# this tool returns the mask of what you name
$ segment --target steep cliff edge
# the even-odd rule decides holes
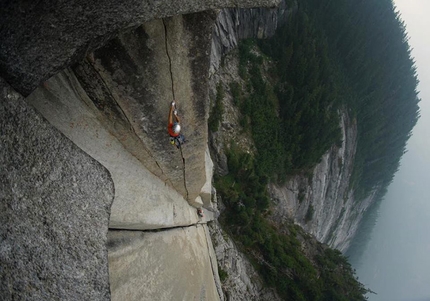
[[[296,5],[291,7],[287,6],[286,1],[280,1],[279,5],[275,8],[256,8],[252,9],[240,8],[230,8],[222,9],[218,15],[215,25],[212,39],[211,54],[211,58],[210,75],[214,74],[219,68],[222,57],[228,53],[232,49],[238,46],[240,40],[248,38],[256,38],[261,39],[273,36],[277,28],[288,20],[288,16],[296,10]]]
[[[315,236],[318,240],[342,251],[347,249],[356,231],[363,213],[373,201],[374,193],[366,199],[356,203],[350,187],[350,181],[355,157],[357,138],[357,126],[356,121],[351,119],[346,112],[338,112],[341,116],[340,126],[342,134],[342,146],[333,145],[321,159],[311,172],[290,177],[286,184],[281,187],[273,184],[269,188],[274,203],[273,210],[273,217],[280,225],[286,220],[293,220],[307,231]],[[290,15],[295,12],[297,6],[288,7],[283,0],[277,9],[228,9],[222,10],[218,17],[214,31],[214,37],[212,43],[211,70],[211,95],[214,100],[217,92],[217,85],[221,84],[226,93],[223,104],[226,109],[221,124],[222,131],[213,134],[210,140],[217,171],[220,175],[227,173],[226,157],[224,153],[224,147],[228,146],[232,139],[238,143],[240,147],[249,152],[254,152],[251,137],[246,135],[240,124],[240,113],[234,105],[230,86],[233,82],[245,85],[238,73],[238,54],[226,55],[231,50],[235,48],[241,39],[252,38],[267,38],[274,34],[277,27],[287,21]],[[250,23],[250,27],[243,25]]]
[[[126,295],[139,300],[160,294],[160,289],[165,287],[168,278],[179,279],[178,275],[192,273],[185,283],[175,283],[176,289],[166,290],[162,295],[165,301],[179,296],[179,290],[189,293],[181,297],[184,301],[196,295],[203,300],[218,300],[216,264],[208,263],[212,247],[210,241],[188,241],[195,238],[201,239],[202,233],[189,237],[190,226],[212,219],[209,211],[206,219],[200,220],[194,207],[211,207],[211,162],[207,150],[207,83],[209,39],[213,21],[212,13],[208,12],[148,22],[137,28],[123,33],[89,56],[83,62],[61,72],[47,81],[26,98],[56,127],[86,152],[92,156],[110,171],[115,187],[115,196],[111,211],[109,226],[111,233],[108,244],[109,258],[109,268],[112,300],[120,300]],[[144,239],[145,248],[136,251],[151,255],[154,260],[132,260],[136,256],[129,253],[130,232],[112,229],[137,230],[149,230],[173,227],[157,235],[156,243]],[[172,99],[177,101],[183,132],[189,141],[178,150],[170,145],[166,129],[169,106]],[[138,271],[155,271],[146,278],[136,277]],[[178,250],[174,257],[177,264],[171,264],[171,254],[166,250]],[[180,239],[191,246],[177,249]],[[141,232],[144,237],[152,237],[151,232]],[[130,285],[139,279],[143,286]],[[204,260],[191,268],[194,261]],[[130,264],[134,268],[122,269]],[[177,238],[166,240],[169,235]],[[151,290],[141,291],[145,286]],[[160,245],[160,239],[166,243]]]
[[[340,125],[342,132],[342,142],[341,146],[334,145],[321,159],[320,163],[315,166],[311,173],[299,175],[290,178],[284,186],[270,185],[271,196],[274,202],[273,219],[280,223],[287,219],[291,219],[301,226],[308,232],[314,235],[318,240],[342,251],[346,250],[356,231],[364,210],[368,207],[373,197],[358,203],[354,201],[353,191],[350,190],[350,178],[352,173],[357,141],[357,126],[355,120],[351,120],[347,113],[343,112]]]
[[[248,156],[239,157],[238,152],[255,154],[250,127],[254,126],[253,122],[245,122],[239,107],[245,110],[247,103],[242,100],[253,93],[247,86],[251,73],[240,73],[239,52],[235,47],[238,43],[237,27],[244,25],[249,12],[242,14],[234,10],[225,10],[220,14],[215,28],[211,64],[211,97],[214,105],[213,116],[218,116],[216,129],[210,136],[210,143],[217,174],[223,179],[218,182],[228,208],[224,217],[234,225],[229,229],[239,242],[240,247],[248,256],[239,251],[235,244],[218,228],[214,227],[213,238],[217,256],[223,275],[223,290],[233,301],[238,295],[245,299],[276,300],[277,296],[259,287],[261,279],[256,273],[247,257],[251,257],[254,264],[266,273],[271,274],[267,270],[274,269],[272,263],[276,261],[267,262],[264,256],[271,251],[269,247],[259,254],[260,237],[252,234],[254,225],[259,224],[254,220],[244,218],[235,223],[235,218],[239,219],[241,214],[252,212],[253,204],[246,199],[250,190],[241,190],[241,186],[247,186],[233,172],[229,175],[226,152],[233,142],[237,146],[229,155],[246,166],[238,172],[249,179],[253,176],[252,166],[242,159]],[[373,198],[356,203],[350,190],[350,181],[355,157],[357,136],[357,125],[355,120],[351,120],[347,113],[339,111],[342,143],[332,146],[311,171],[290,177],[286,184],[281,186],[269,185],[272,201],[268,223],[282,233],[292,221],[300,225],[309,233],[314,235],[316,239],[306,234],[299,238],[301,251],[314,265],[318,256],[326,253],[341,254],[317,242],[322,242],[343,251],[347,248],[361,219],[362,214]],[[255,10],[253,24],[261,24],[240,38],[261,38],[277,24],[278,10]],[[260,62],[259,69],[267,87],[273,84],[269,71],[274,69],[270,60],[266,60],[254,44],[255,48],[251,46],[252,60]],[[293,10],[284,10],[281,15],[286,18]],[[267,216],[267,211],[262,211],[261,215]],[[323,263],[320,271],[326,269]],[[287,236],[295,236],[287,231]],[[233,163],[233,170],[238,167]],[[267,23],[268,30],[263,26]],[[265,232],[260,234],[267,237]]]

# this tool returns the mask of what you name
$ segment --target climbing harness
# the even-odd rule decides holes
[[[180,134],[178,136],[174,137],[171,136],[170,139],[170,143],[175,146],[179,149],[181,146],[183,144],[187,142],[185,139],[184,135]]]

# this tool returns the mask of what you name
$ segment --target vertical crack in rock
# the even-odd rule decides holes
[[[165,49],[166,53],[169,63],[169,69],[171,81],[172,96],[174,101],[176,101],[174,83],[172,67],[172,59],[169,53],[168,42],[168,32],[166,23],[164,19],[162,19],[163,24],[165,33]],[[184,186],[186,193],[186,200],[189,200],[189,193],[187,187],[186,178],[185,163],[185,159],[183,155],[182,149],[180,146],[181,158],[182,156],[183,170]]]
[[[185,163],[185,159],[183,155],[182,148],[183,147],[180,147],[181,157],[182,157],[183,169],[183,173],[184,185],[186,192],[186,198],[188,201],[189,197],[189,193],[187,188],[186,179],[186,174]]]
[[[170,73],[172,90],[172,94],[173,100],[175,100],[174,85],[173,76],[172,65],[172,61],[169,53],[168,46],[168,38],[167,27],[164,19],[162,19],[164,27],[165,33],[165,47],[166,53],[169,63],[169,69]]]

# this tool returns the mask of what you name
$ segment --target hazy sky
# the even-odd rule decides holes
[[[430,301],[430,199],[429,194],[430,180],[430,54],[430,0],[393,0],[406,24],[407,31],[410,38],[409,42],[412,48],[412,55],[415,59],[420,83],[418,88],[420,99],[421,117],[408,144],[408,153],[403,157],[400,170],[396,176],[381,206],[378,221],[373,232],[371,240],[365,252],[360,265],[356,267],[360,281],[378,294],[369,296],[369,301]]]

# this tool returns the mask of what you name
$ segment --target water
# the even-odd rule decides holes
[[[369,301],[430,301],[430,202],[428,196],[428,192],[430,185],[428,171],[429,162],[415,152],[409,152],[404,156],[401,168],[390,187],[386,196],[380,207],[378,219],[370,240],[361,258],[352,263],[357,272],[360,281],[367,287],[376,292],[377,295],[369,294]]]

